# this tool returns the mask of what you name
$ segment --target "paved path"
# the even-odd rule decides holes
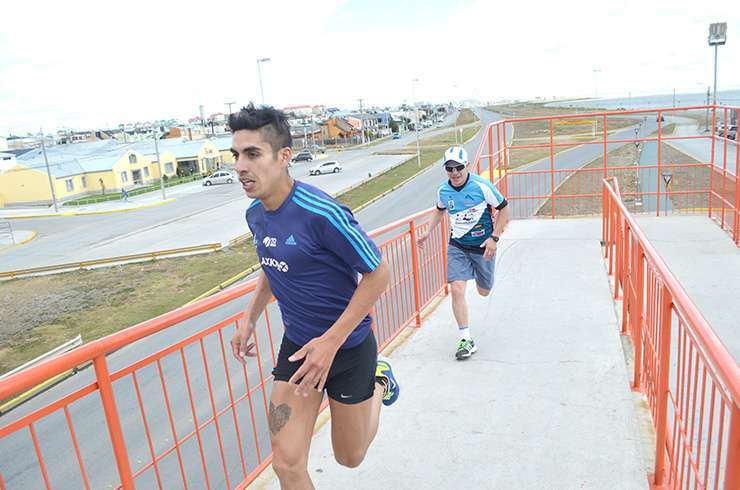
[[[473,334],[480,348],[471,360],[460,363],[452,358],[457,339],[448,297],[418,331],[391,355],[403,391],[396,405],[383,409],[380,431],[363,465],[351,471],[336,465],[331,448],[329,423],[314,438],[308,468],[317,488],[400,489],[479,488],[564,489],[584,488],[613,489],[646,489],[647,478],[637,441],[636,419],[613,306],[599,246],[600,220],[514,221],[502,242],[494,291],[489,300],[469,290]],[[279,488],[274,479],[268,488]]]

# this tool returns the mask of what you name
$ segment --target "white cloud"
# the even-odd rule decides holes
[[[380,31],[356,25],[338,25],[333,19],[339,8],[354,8],[340,0],[318,1],[144,2],[140,0],[106,5],[85,0],[61,2],[11,2],[4,8],[4,21],[0,39],[0,133],[63,126],[84,127],[173,116],[186,117],[197,114],[199,104],[204,104],[207,113],[222,111],[227,100],[258,100],[256,57],[268,56],[273,60],[262,67],[266,101],[277,106],[310,102],[353,107],[362,96],[366,105],[399,103],[411,99],[411,79],[417,76],[416,99],[444,100],[475,96],[485,99],[563,95],[592,95],[597,81],[599,95],[700,90],[711,82],[711,52],[705,41],[709,22],[728,21],[728,45],[720,48],[720,87],[740,86],[740,65],[729,62],[740,58],[740,12],[719,1],[698,6],[689,0],[637,1],[603,3],[583,0],[560,2],[498,2],[475,0],[445,16],[423,22],[408,18]],[[595,78],[593,68],[601,70]]]

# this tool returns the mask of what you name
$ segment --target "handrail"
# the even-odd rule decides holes
[[[618,193],[618,184],[614,176],[603,180],[606,190],[614,199],[622,214],[643,247],[646,255],[650,257],[651,262],[659,272],[671,294],[677,308],[679,308],[691,325],[695,326],[694,332],[700,341],[705,352],[713,358],[713,363],[721,377],[723,383],[727,386],[736,406],[740,408],[740,367],[715,332],[658,252],[650,242],[633,216],[627,209]],[[616,187],[612,189],[612,181]]]

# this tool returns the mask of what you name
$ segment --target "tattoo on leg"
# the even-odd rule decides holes
[[[277,434],[287,423],[291,414],[291,409],[289,405],[285,404],[281,404],[276,407],[271,401],[270,403],[268,421],[269,429],[273,435]]]

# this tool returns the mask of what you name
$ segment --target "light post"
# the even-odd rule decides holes
[[[58,212],[58,208],[56,196],[52,178],[50,170],[49,163],[45,147],[45,137],[42,129],[40,132],[41,141],[41,145],[45,163],[48,178],[49,186],[51,191],[54,211],[55,213]]]
[[[598,98],[598,75],[601,71],[601,69],[599,68],[595,68],[592,70],[594,74],[594,98]]]
[[[411,85],[412,91],[412,103],[414,104],[415,114],[415,124],[414,124],[416,136],[417,165],[419,169],[421,167],[420,156],[419,130],[419,119],[418,106],[415,98],[415,94],[414,87],[416,82],[420,82],[418,78],[414,78]]]
[[[365,126],[364,122],[365,122],[363,110],[363,100],[364,99],[360,98],[358,99],[359,103],[360,117],[361,139],[361,144],[365,144]]]
[[[726,35],[727,23],[712,23],[710,26],[708,40],[709,45],[714,47],[714,79],[713,100],[712,105],[716,105],[717,100],[717,68],[718,46],[726,44]]]
[[[164,181],[164,175],[163,168],[158,148],[158,142],[159,136],[158,131],[156,128],[153,132],[154,145],[160,174],[160,186],[162,194],[162,199],[166,201],[166,195]]]
[[[261,72],[261,63],[263,63],[271,61],[271,59],[267,57],[263,58],[258,58],[257,61],[257,66],[259,83],[261,102],[262,105],[264,105],[264,99],[263,86]]]
[[[232,113],[231,106],[235,104],[235,102],[231,101],[232,102],[227,102],[223,103],[228,107],[228,115],[230,116]]]

